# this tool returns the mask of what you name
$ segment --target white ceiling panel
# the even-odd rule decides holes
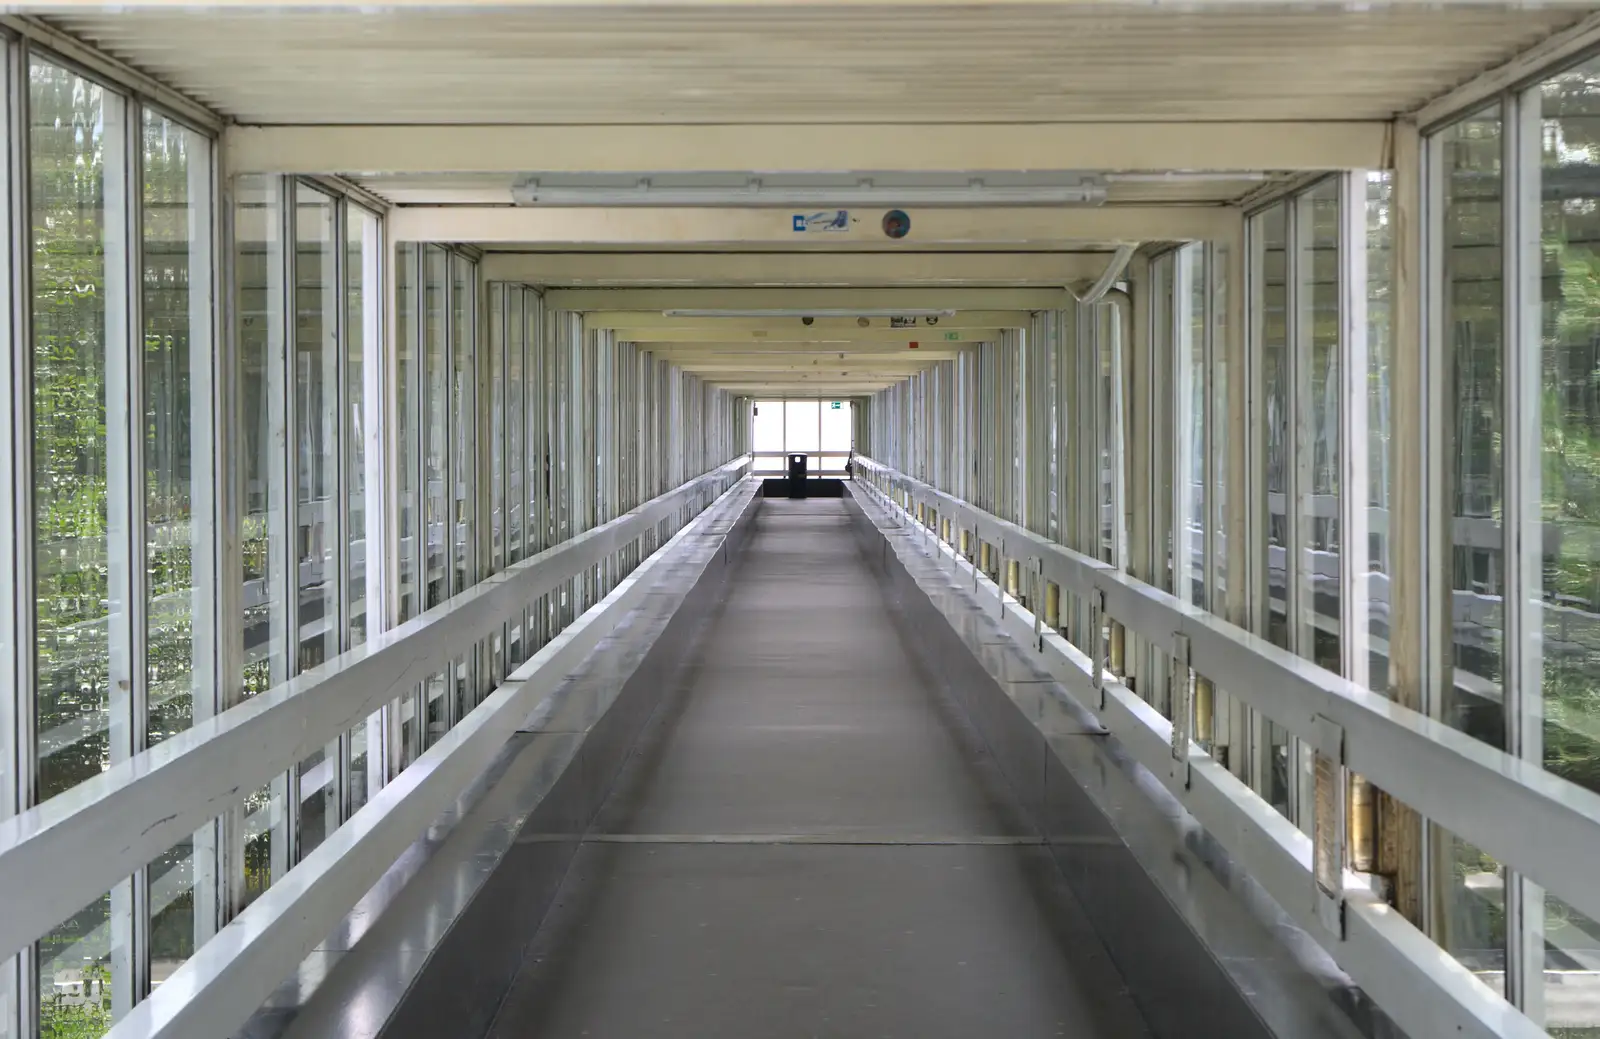
[[[62,8],[52,21],[242,123],[736,123],[1021,122],[1077,120],[1304,120],[1384,118],[1419,105],[1583,17],[1593,3],[1255,3],[1050,3],[848,6],[833,4],[572,5],[281,8],[153,6],[120,9]]]

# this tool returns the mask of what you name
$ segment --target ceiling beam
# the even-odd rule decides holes
[[[769,331],[719,330],[714,328],[641,330],[617,335],[620,340],[646,344],[728,344],[746,348],[759,348],[769,343],[775,348],[791,345],[810,344],[821,350],[878,345],[886,348],[904,350],[907,343],[914,342],[927,346],[945,344],[971,344],[999,340],[1000,328],[968,329],[920,326],[906,329],[872,328],[815,332],[800,325],[798,318],[784,318],[782,327],[775,327]],[[795,327],[787,327],[792,320]]]
[[[891,309],[955,311],[1031,311],[1066,308],[1072,297],[1065,289],[1020,288],[957,288],[849,289],[800,288],[554,289],[545,293],[547,308],[583,311],[653,311],[660,313],[676,310],[874,310]],[[700,325],[720,319],[692,317]]]
[[[717,370],[696,370],[693,374],[715,381],[769,381],[773,383],[888,383],[914,375],[915,370],[866,368],[839,368],[833,371],[791,371],[786,368],[717,368]]]
[[[815,252],[751,253],[488,253],[481,262],[482,277],[489,281],[505,281],[537,286],[581,287],[730,285],[788,287],[817,286],[976,285],[1058,287],[1096,279],[1111,259],[1111,253],[897,252],[838,254]]]
[[[1593,13],[1568,28],[1548,37],[1504,63],[1485,72],[1433,99],[1410,114],[1409,118],[1422,128],[1486,103],[1504,91],[1519,86],[1526,80],[1600,45],[1600,13]]]
[[[719,317],[711,318],[667,316],[660,310],[639,311],[593,311],[585,313],[585,325],[592,329],[615,329],[621,338],[647,338],[656,330],[697,330],[711,335],[707,342],[717,342],[730,333],[760,331],[774,332],[790,326],[807,328],[817,336],[842,331],[852,336],[862,330],[857,317],[815,317],[811,326],[802,325],[800,318],[746,317]],[[1030,311],[961,310],[953,315],[918,319],[918,325],[935,330],[1021,328],[1028,326]],[[875,330],[891,328],[891,322],[888,317],[870,317],[868,328]]]
[[[773,248],[845,249],[894,245],[881,228],[882,207],[852,210],[849,228],[834,232],[797,233],[794,228],[795,209],[685,208],[573,208],[426,206],[394,208],[389,215],[390,240],[492,244],[511,243],[554,248],[601,244],[645,246],[760,244]],[[1027,244],[1060,246],[1065,252],[1088,243],[1105,248],[1124,243],[1224,239],[1237,227],[1237,213],[1221,205],[1109,205],[1100,207],[1051,208],[1021,207],[910,209],[911,232],[898,242],[908,254],[928,244],[957,244],[977,248]],[[892,248],[882,255],[901,255]]]
[[[662,125],[303,125],[229,126],[222,139],[229,171],[236,173],[436,174],[449,172],[566,173],[753,171],[789,172],[1042,170],[1195,171],[1380,169],[1388,157],[1388,123],[1380,121],[1240,122],[1073,122],[1046,124]]]
[[[747,381],[730,381],[708,380],[714,386],[727,390],[734,395],[752,397],[758,400],[779,399],[806,399],[841,400],[857,397],[869,396],[894,385],[901,380],[870,381],[843,383],[830,386],[807,386],[803,384],[777,384]]]
[[[817,371],[859,369],[894,371],[924,367],[939,361],[952,359],[955,355],[949,351],[930,352],[908,351],[909,356],[844,353],[843,358],[837,353],[818,355],[788,355],[775,353],[764,355],[741,354],[719,355],[652,350],[653,356],[681,367],[698,370],[762,370]]]

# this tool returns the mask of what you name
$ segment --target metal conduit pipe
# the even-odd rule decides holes
[[[1106,268],[1085,294],[1081,295],[1069,286],[1067,288],[1079,304],[1092,304],[1100,301],[1123,274],[1137,247],[1137,243],[1124,243],[1117,246]]]

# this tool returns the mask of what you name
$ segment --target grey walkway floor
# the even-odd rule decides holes
[[[579,854],[492,1029],[495,1039],[665,1037],[1139,1037],[1148,1033],[1125,986],[1051,861],[1022,821],[993,763],[904,648],[891,606],[859,559],[842,501],[766,502],[727,599],[687,673],[661,678],[674,684]]]

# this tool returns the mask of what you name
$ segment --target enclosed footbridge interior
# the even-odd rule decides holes
[[[418,1037],[1472,1037],[1600,1037],[1600,4],[1589,2],[794,2],[184,3],[54,3],[0,14],[0,337],[0,1039]]]

